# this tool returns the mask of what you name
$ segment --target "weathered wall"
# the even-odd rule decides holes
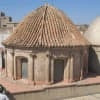
[[[88,47],[82,47],[84,48],[81,47],[77,47],[79,48],[74,48],[60,49],[55,49],[51,50],[51,55],[54,56],[54,59],[59,58],[63,58],[67,60],[67,63],[65,68],[66,70],[65,75],[66,73],[66,79],[68,79],[64,81],[66,81],[70,80],[71,81],[80,80],[81,78],[82,76],[82,78],[87,75],[88,71]],[[73,62],[71,64],[71,56],[73,58]]]
[[[0,68],[1,70],[3,66],[3,62],[2,57],[3,59],[2,52],[2,48],[0,51]]]
[[[74,58],[74,70],[73,75],[75,80],[80,80],[81,73],[81,69],[82,65],[81,67],[81,62],[84,62],[80,60],[82,60],[81,57],[81,53],[78,53],[81,51],[77,51],[74,55],[75,55]]]
[[[6,64],[7,62],[6,66],[7,64],[6,68],[7,66],[7,75],[10,79],[11,78],[13,77],[13,73],[14,63],[14,59],[12,50],[8,49],[7,52],[7,59]]]
[[[8,30],[1,31],[0,29],[0,48],[4,48],[4,46],[2,44],[3,40],[4,40],[10,35],[10,31]]]
[[[49,80],[49,58],[48,58],[46,53],[44,52],[40,52],[35,55],[37,56],[34,62],[34,68],[35,72],[34,70],[35,74],[35,81],[37,82],[41,81],[39,82],[48,82]]]
[[[48,49],[36,49],[32,51],[30,50],[17,50],[19,49],[13,50],[9,50],[8,48],[7,55],[7,64],[8,76],[10,77],[14,76],[14,79],[20,79],[21,73],[20,71],[21,69],[20,59],[22,58],[26,58],[28,61],[28,80],[34,81],[37,84],[45,84],[52,83],[54,80],[54,60],[57,59],[61,58],[60,59],[64,60],[64,81],[69,81],[71,82],[76,80],[80,80],[80,75],[82,78],[83,74],[84,66],[85,65],[86,68],[88,66],[86,65],[82,63],[87,63],[84,60],[84,55],[87,56],[88,56],[88,53],[85,55],[84,51],[86,50],[87,52],[87,48],[83,48],[77,47],[79,48],[66,48],[58,49],[60,48],[53,49],[55,48],[51,49],[47,50]]]
[[[88,95],[98,93],[100,93],[100,84],[95,84],[91,85],[78,85],[64,86],[52,87],[40,90],[28,92],[21,93],[17,93],[10,95],[9,96],[10,100],[62,100],[60,99],[75,97]]]

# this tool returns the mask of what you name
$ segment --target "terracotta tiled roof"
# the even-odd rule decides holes
[[[49,5],[44,5],[46,6],[42,6],[34,11],[26,17],[24,19],[18,26],[10,37],[8,37],[8,39],[3,42],[4,45],[8,47],[22,47],[26,48],[43,47],[59,47],[76,46],[84,46],[89,45],[88,41],[80,34],[76,27],[68,17],[61,11]]]

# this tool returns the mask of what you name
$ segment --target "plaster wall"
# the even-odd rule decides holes
[[[79,52],[78,50],[74,55],[74,73],[73,71],[74,80],[80,80],[81,72],[81,66],[82,68],[81,61],[82,60],[81,57],[82,56]]]
[[[48,58],[46,53],[44,52],[40,52],[35,55],[37,56],[34,62],[35,76],[35,81],[37,82],[41,81],[39,82],[48,82],[49,80],[49,58]]]
[[[0,70],[3,66],[2,65],[2,51],[0,51]]]
[[[28,68],[30,71],[29,70],[29,74],[30,78],[32,76],[34,77],[32,78],[36,83],[40,83],[44,82],[44,83],[49,81],[49,58],[47,56],[47,52],[41,51],[29,51],[25,50],[27,51],[22,50],[24,51],[20,50],[16,50],[15,53],[15,57],[20,57],[18,56],[26,57],[28,60],[28,64],[29,62],[28,66],[29,67],[33,65],[33,69],[31,69],[31,70]],[[37,56],[35,58],[30,56],[35,55]]]
[[[70,98],[75,97],[84,96],[97,93],[100,93],[100,84],[85,85],[85,84],[83,85],[77,85],[65,86],[51,87],[35,91],[24,92],[20,93],[14,93],[10,95],[9,96],[10,100],[62,100],[66,98]]]
[[[7,68],[8,76],[10,77],[14,76],[14,79],[18,79],[16,78],[17,73],[16,72],[20,70],[20,63],[17,67],[17,62],[15,61],[19,61],[16,59],[22,57],[27,58],[28,62],[28,80],[34,81],[37,85],[38,83],[42,84],[52,82],[53,82],[54,78],[53,79],[54,72],[53,74],[54,70],[54,61],[55,59],[59,59],[59,58],[64,60],[64,67],[65,65],[64,74],[64,81],[71,81],[71,82],[76,80],[80,80],[80,76],[84,73],[80,71],[82,71],[84,70],[83,67],[84,60],[82,55],[85,55],[84,50],[87,50],[87,48],[64,48],[60,49],[58,48],[54,49],[54,48],[49,50],[45,49],[41,49],[31,50],[33,51],[29,50],[18,50],[20,49],[13,50],[9,50],[8,48],[7,53]],[[87,54],[86,56],[88,56]]]
[[[2,41],[5,40],[10,35],[10,32],[9,31],[8,32],[4,31],[4,32],[1,32],[1,34],[0,34],[0,46],[1,48],[4,48],[4,46],[2,45]],[[5,32],[5,33],[4,33]]]
[[[12,51],[11,50],[7,50],[7,59],[6,64],[7,62],[6,66],[7,64],[6,68],[7,66],[7,76],[10,78],[14,77],[13,76],[13,69],[14,65],[12,64],[14,64],[14,60]]]

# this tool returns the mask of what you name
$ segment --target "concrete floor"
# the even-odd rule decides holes
[[[65,100],[100,100],[100,94],[95,94],[91,95],[79,97],[67,99],[62,99]]]

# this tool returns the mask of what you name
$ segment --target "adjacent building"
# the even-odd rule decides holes
[[[16,27],[18,23],[13,22],[11,17],[6,16],[4,12],[0,12],[0,69],[4,68],[4,47],[1,42],[7,38],[12,32],[15,27]]]
[[[83,34],[84,35],[87,30],[88,30],[89,26],[88,24],[79,24],[81,25],[76,25],[81,34]]]
[[[5,67],[4,62],[4,46],[2,44],[3,39],[4,40],[11,34],[12,30],[13,29],[4,29],[0,28],[0,69],[1,69]]]
[[[6,17],[4,12],[0,12],[0,28],[4,28],[2,29],[7,28],[11,28],[16,27],[18,23],[12,22],[12,17],[7,16]]]
[[[88,71],[88,52],[89,44],[87,40],[81,35],[77,28],[67,16],[61,11],[47,4],[43,6],[42,6],[34,11],[24,18],[24,19],[17,27],[14,31],[3,43],[6,49],[5,55],[6,57],[5,63],[6,67],[6,71],[7,77],[8,77],[15,80],[25,79],[29,81],[30,83],[39,84],[51,84],[61,82],[70,82],[77,81],[82,79],[87,75]]]
[[[100,75],[100,17],[97,17],[99,18],[95,18],[97,19],[91,24],[89,28],[85,34],[85,36],[91,44],[91,46],[89,52],[89,70],[92,72],[96,73]]]

